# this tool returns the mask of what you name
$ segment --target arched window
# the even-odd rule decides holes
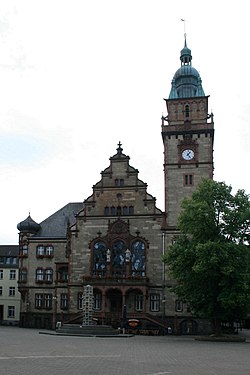
[[[123,208],[123,215],[127,215],[128,213],[128,208],[129,207],[125,206]]]
[[[105,216],[109,215],[109,208],[107,205],[104,209],[104,215],[107,215]]]
[[[116,215],[116,209],[113,205],[111,208],[111,215]]]
[[[123,241],[119,240],[118,240],[113,243],[112,248],[111,256],[112,258],[112,274],[115,276],[124,276],[125,274],[125,252],[127,248],[126,244]]]
[[[133,206],[129,206],[129,214],[134,214],[134,207]]]
[[[189,117],[190,115],[190,106],[189,105],[185,105],[185,117]]]
[[[93,249],[93,275],[104,276],[106,275],[106,256],[107,248],[105,243],[101,241],[99,241],[95,243]]]
[[[145,277],[145,244],[142,240],[137,240],[132,243],[131,252],[131,268],[132,276],[138,276]]]

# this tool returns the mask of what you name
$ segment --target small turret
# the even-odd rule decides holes
[[[30,213],[29,215],[25,220],[20,222],[17,226],[17,229],[22,233],[26,233],[35,234],[39,231],[40,227],[40,224],[37,223],[31,218]]]

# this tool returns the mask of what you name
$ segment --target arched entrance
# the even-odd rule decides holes
[[[120,290],[118,289],[111,289],[107,291],[106,296],[106,311],[107,323],[112,325],[113,326],[120,326],[121,319],[122,315],[122,307],[123,309],[122,300],[122,294]]]

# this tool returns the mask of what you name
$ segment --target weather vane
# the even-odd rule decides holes
[[[186,38],[186,20],[185,19],[181,19],[181,20],[184,24],[184,35]]]

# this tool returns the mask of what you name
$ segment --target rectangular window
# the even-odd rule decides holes
[[[9,287],[9,296],[15,296],[15,287]]]
[[[3,270],[1,268],[0,273],[0,279],[3,279]]]
[[[44,294],[44,308],[47,309],[52,309],[52,294]]]
[[[26,283],[27,281],[27,269],[25,268],[21,268],[19,271],[19,281],[22,283]]]
[[[20,256],[24,256],[24,257],[28,256],[28,245],[24,244],[24,245],[20,247],[20,251],[19,252]]]
[[[158,294],[151,294],[150,297],[150,311],[155,312],[161,311],[160,310],[160,295]]]
[[[43,294],[36,294],[35,297],[35,308],[38,309],[42,309],[43,307]]]
[[[36,271],[36,282],[40,282],[40,283],[44,281],[44,270],[42,268],[38,268]]]
[[[193,184],[194,177],[193,174],[185,174],[184,177],[184,185],[187,186],[192,186]]]
[[[9,277],[10,280],[15,280],[16,278],[16,270],[10,270]]]
[[[135,297],[135,310],[138,311],[142,311],[143,309],[143,295],[141,294],[137,294]]]
[[[37,248],[37,253],[36,251],[37,257],[43,257],[45,254],[45,249],[43,245],[38,245]]]
[[[15,318],[15,306],[8,306],[8,318]]]
[[[78,309],[81,310],[83,309],[83,294],[82,293],[78,293]]]
[[[60,308],[63,310],[67,310],[68,308],[68,294],[66,293],[62,293],[61,295],[60,304]]]
[[[45,281],[48,283],[52,283],[53,279],[53,270],[49,268],[45,270]]]
[[[35,308],[38,309],[42,309],[43,307],[43,294],[35,294]]]
[[[94,307],[93,305],[94,310],[101,310],[101,307],[102,297],[101,293],[95,293],[94,296]]]
[[[12,263],[12,261],[11,257],[7,257],[6,260],[6,264],[8,264],[8,265]]]
[[[66,266],[61,266],[63,267],[58,268],[57,273],[57,281],[60,282],[67,282],[68,280],[68,267]]]
[[[0,296],[2,296],[3,292],[3,288],[4,287],[0,286]]]
[[[54,250],[52,245],[48,245],[47,247],[46,245],[45,254],[46,256],[51,257],[53,256],[53,250]]]

